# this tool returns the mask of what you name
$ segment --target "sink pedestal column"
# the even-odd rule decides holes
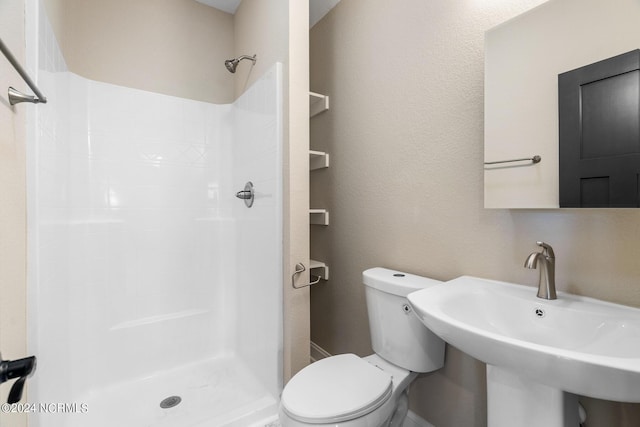
[[[538,383],[514,371],[490,365],[487,365],[487,401],[488,427],[575,427],[579,427],[578,408],[578,396],[549,386]]]

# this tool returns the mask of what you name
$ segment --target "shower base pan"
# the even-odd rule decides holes
[[[259,427],[277,425],[277,401],[251,374],[238,359],[225,357],[204,361],[134,381],[115,385],[79,398],[77,402],[86,403],[86,413],[66,414],[67,419],[61,424],[70,427],[243,427]],[[57,424],[46,422],[45,426]],[[57,417],[52,413],[49,417]]]

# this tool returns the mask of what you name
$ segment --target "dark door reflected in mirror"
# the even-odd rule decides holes
[[[640,49],[629,52],[563,73],[558,76],[559,113],[559,163],[560,207],[590,207],[594,208],[609,207],[639,207],[640,145]]]
[[[562,207],[638,207],[638,157],[640,153],[640,71],[637,65],[640,46],[640,0],[547,0],[526,12],[487,31],[485,35],[484,150],[484,208],[552,209]],[[531,158],[536,154],[543,160],[537,163],[510,163],[488,168],[485,163],[512,159]],[[567,84],[566,93],[559,93],[559,75]]]

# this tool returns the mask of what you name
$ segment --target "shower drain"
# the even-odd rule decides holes
[[[177,396],[171,396],[166,398],[160,402],[160,407],[166,409],[174,407],[178,405],[181,401],[181,397]]]

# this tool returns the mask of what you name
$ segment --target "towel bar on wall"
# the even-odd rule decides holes
[[[507,163],[525,161],[530,161],[532,165],[533,164],[536,164],[541,162],[541,156],[537,155],[534,156],[530,158],[524,158],[505,160],[488,162],[484,162],[484,165],[491,165]]]
[[[38,88],[7,47],[0,38],[0,50],[18,73],[32,90],[36,96],[27,95],[19,91],[12,87],[9,87],[8,92],[9,104],[14,105],[21,102],[29,102],[37,104],[40,103],[46,103],[47,99]]]

